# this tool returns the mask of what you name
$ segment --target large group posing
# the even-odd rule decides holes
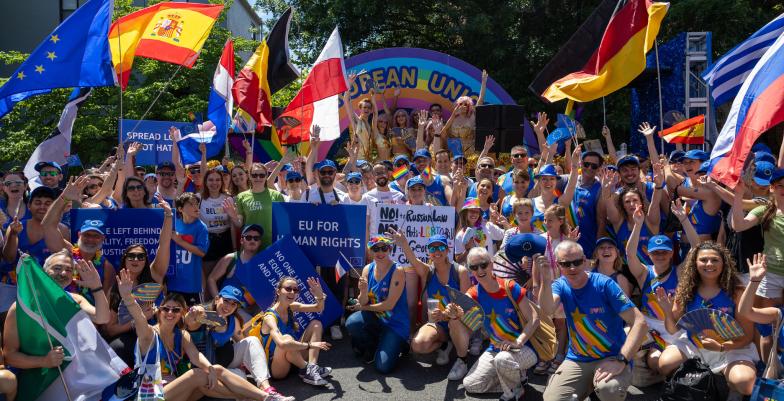
[[[394,370],[401,356],[434,353],[436,365],[453,364],[445,380],[461,381],[467,393],[500,393],[501,400],[522,399],[529,373],[550,376],[543,395],[545,400],[583,399],[593,393],[601,400],[625,400],[636,368],[667,378],[688,358],[699,357],[739,395],[751,395],[760,362],[784,344],[784,335],[771,329],[780,314],[784,284],[784,145],[776,156],[766,145],[756,144],[744,175],[733,189],[710,179],[708,154],[699,148],[659,155],[652,139],[657,128],[644,124],[638,128],[647,141],[647,157],[617,153],[607,127],[602,130],[607,152],[585,151],[574,141],[547,146],[548,117],[541,112],[532,123],[542,153],[533,158],[522,143],[505,156],[495,152],[493,136],[475,150],[475,109],[484,101],[485,73],[478,99],[460,97],[445,120],[440,104],[423,111],[397,108],[398,91],[391,89],[392,102],[374,89],[357,103],[346,95],[343,103],[350,118],[349,136],[341,160],[319,160],[319,128],[312,129],[307,157],[287,151],[278,162],[256,163],[246,141],[246,160],[208,160],[203,145],[201,162],[183,166],[175,145],[171,161],[158,164],[153,172],[134,163],[140,144],[121,146],[99,166],[65,180],[63,167],[54,162],[39,162],[40,186],[28,191],[28,177],[13,170],[3,174],[0,202],[3,224],[1,279],[8,289],[16,285],[15,269],[22,253],[30,256],[83,308],[115,352],[130,366],[139,363],[134,352],[158,345],[165,397],[170,401],[198,399],[202,396],[247,400],[294,400],[272,386],[294,369],[308,385],[326,386],[333,369],[319,363],[319,355],[347,333],[357,358],[384,375]],[[344,319],[327,328],[317,319],[299,328],[296,314],[323,312],[327,294],[316,279],[279,278],[272,305],[258,305],[234,273],[272,243],[273,201],[367,206],[368,212],[383,203],[454,207],[457,218],[454,239],[438,234],[428,238],[426,259],[414,252],[401,229],[367,237],[366,263],[337,282],[331,266],[319,266],[321,276],[346,311]],[[128,246],[116,267],[102,254],[105,221],[85,220],[74,239],[70,234],[70,208],[161,208],[165,216],[155,257],[141,244]],[[26,334],[18,332],[15,303],[4,314],[0,392],[12,399],[16,396],[15,371],[63,364],[63,349],[55,348],[45,355],[26,355],[19,350]],[[681,315],[700,308],[718,309],[735,318],[745,335],[725,342],[681,330],[676,324]],[[485,314],[480,330],[470,329],[457,298],[461,293],[480,305]],[[154,282],[164,289],[154,302],[140,302],[133,289]],[[401,266],[390,258],[393,248],[401,248],[411,266]],[[307,287],[316,302],[303,303],[299,295]],[[168,272],[171,253],[176,252],[175,277]],[[181,133],[172,127],[170,135],[177,142]],[[220,324],[208,324],[212,315],[220,316]]]

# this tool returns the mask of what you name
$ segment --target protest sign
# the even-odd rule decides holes
[[[303,252],[314,265],[325,267],[334,267],[341,253],[346,256],[351,264],[356,267],[364,265],[366,234],[366,205],[315,205],[307,203],[292,203],[274,202],[272,206],[273,222],[273,239],[279,239],[285,235],[291,235]]]
[[[99,220],[104,222],[102,229],[105,235],[102,250],[103,254],[116,269],[120,266],[120,262],[123,252],[128,246],[138,244],[143,245],[148,253],[148,260],[152,262],[157,252],[160,232],[163,221],[163,209],[71,209],[71,236],[76,242],[77,235],[85,220]],[[175,255],[172,251],[169,266],[173,266]]]
[[[139,142],[143,147],[136,156],[136,165],[156,165],[164,161],[172,161],[172,141],[168,132],[170,127],[174,126],[180,130],[183,137],[195,131],[193,124],[186,122],[156,121],[149,120],[135,120],[123,119],[119,138],[121,143]]]
[[[449,255],[451,259],[453,252],[453,242],[455,234],[455,208],[448,206],[426,206],[379,204],[373,210],[371,217],[370,235],[384,235],[391,227],[400,232],[405,236],[414,252],[421,261],[428,262],[428,256],[426,245],[428,238],[433,235],[440,234],[445,235],[449,241]],[[390,256],[394,262],[406,266],[410,264],[399,247],[395,246]]]
[[[297,279],[300,290],[297,302],[309,304],[316,303],[315,297],[310,292],[306,280],[311,277],[318,279],[326,298],[323,313],[309,313],[299,312],[294,314],[301,334],[309,322],[315,319],[320,320],[324,327],[329,327],[342,316],[342,306],[336,297],[332,294],[324,281],[295,242],[291,236],[286,235],[255,256],[247,263],[237,264],[236,277],[251,294],[261,309],[265,310],[274,302],[276,286],[282,277],[289,276]]]

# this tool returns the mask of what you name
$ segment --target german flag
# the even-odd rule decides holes
[[[669,143],[699,145],[704,144],[704,128],[705,126],[704,115],[700,115],[695,117],[682,121],[665,130],[660,132],[659,136]]]
[[[113,63],[123,90],[127,85],[134,57],[139,56],[181,65],[190,68],[195,64],[199,53],[224,5],[164,2],[138,11],[120,18],[111,25],[109,32],[109,40]]]
[[[655,2],[648,0],[604,0],[585,22],[537,76],[529,88],[546,101],[551,102],[566,99],[582,102],[591,101],[609,94],[627,85],[646,68],[646,54],[653,46],[662,21],[669,7],[669,3]]]

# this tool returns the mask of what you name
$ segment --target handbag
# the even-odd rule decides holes
[[[784,399],[784,383],[779,379],[781,372],[781,364],[779,358],[777,357],[778,341],[774,341],[774,345],[772,346],[768,356],[766,367],[761,378],[757,379],[753,392],[750,399],[752,401],[775,400]],[[779,310],[775,332],[773,332],[776,339],[779,335],[784,321],[781,310]]]
[[[153,331],[154,335],[151,344],[142,360],[138,343],[138,341],[135,348],[135,354],[136,368],[120,378],[117,383],[111,401],[124,401],[132,399],[138,401],[164,401],[163,386],[161,378],[160,360],[159,355],[160,347],[157,332]],[[148,363],[152,355],[154,362]]]
[[[704,364],[699,358],[690,358],[685,361],[675,372],[672,377],[665,382],[664,391],[661,396],[660,400],[665,401],[703,401],[726,400],[729,393],[728,387],[723,375],[713,373],[708,365]]]
[[[536,353],[540,361],[549,361],[555,358],[557,347],[557,343],[555,329],[552,317],[544,315],[538,305],[531,302],[532,306],[538,315],[540,324],[528,341]],[[506,295],[512,304],[515,310],[519,320],[524,327],[529,323],[522,314],[516,301],[512,298],[511,291],[513,284],[513,280],[505,280],[504,284],[506,291]]]

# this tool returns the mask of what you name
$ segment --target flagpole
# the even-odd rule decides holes
[[[123,128],[123,83],[122,60],[121,29],[121,24],[122,23],[118,22],[117,27],[118,35],[117,39],[118,43],[118,54],[121,68],[120,69],[118,86],[119,92],[119,117],[118,122],[120,134],[118,141],[118,146],[123,146],[122,140]],[[117,6],[115,1],[113,4],[114,11],[117,11]]]
[[[175,71],[166,82],[155,98],[148,107],[134,126],[131,131],[135,131],[138,126],[144,119],[151,109],[156,103],[160,97],[165,91],[173,79],[178,73],[183,65],[179,65]]]
[[[606,126],[606,111],[605,98],[603,95],[602,99],[602,103],[603,119],[603,126]]]
[[[44,318],[36,291],[32,285],[32,278],[30,275],[29,268],[25,268],[25,274],[27,277],[28,285],[33,297],[40,319],[40,323],[45,333],[51,350],[55,350],[48,330],[49,325]],[[68,400],[73,401],[71,396],[60,365],[57,366],[59,374],[62,383]],[[30,256],[25,254],[21,258],[29,258]]]
[[[660,131],[664,129],[663,118],[663,110],[662,93],[660,71],[659,57],[658,48],[658,44],[655,40],[655,57],[656,61],[657,81],[658,90],[659,112],[659,121],[660,119],[659,129]],[[660,147],[661,151],[660,154],[664,154],[664,141],[660,139]]]

